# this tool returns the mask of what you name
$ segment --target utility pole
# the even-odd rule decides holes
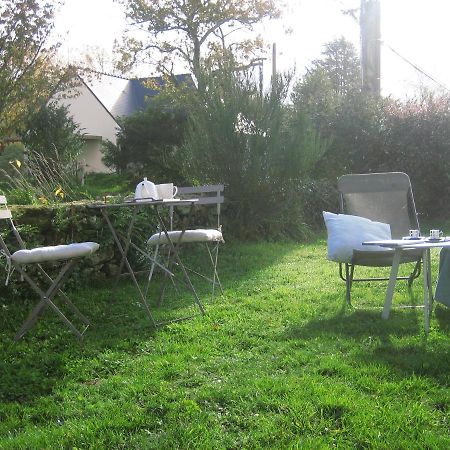
[[[277,81],[277,77],[276,58],[276,43],[273,43],[272,48],[272,91],[274,95],[276,91]]]
[[[361,0],[360,26],[361,42],[361,59],[362,81],[362,87],[363,91],[375,96],[380,96],[380,42],[381,38],[380,31],[380,5],[379,0]]]

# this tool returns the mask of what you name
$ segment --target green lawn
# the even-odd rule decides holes
[[[317,449],[322,448],[449,449],[450,310],[439,305],[435,307],[428,337],[423,332],[423,309],[395,309],[386,322],[380,316],[386,283],[356,284],[354,291],[355,308],[345,307],[345,285],[338,279],[337,264],[326,261],[326,242],[320,239],[310,244],[277,243],[226,243],[222,249],[220,265],[225,294],[212,298],[203,284],[199,289],[207,309],[207,315],[153,330],[138,304],[133,301],[135,293],[127,279],[120,283],[117,296],[113,297],[106,282],[80,288],[74,293],[77,305],[94,321],[82,345],[49,313],[20,343],[13,343],[12,337],[31,306],[31,299],[22,302],[2,300],[0,362],[0,448],[94,448],[158,449],[171,448],[282,448]],[[166,302],[155,314],[162,318],[171,314],[182,315],[190,299],[183,290],[177,295],[171,288]],[[402,282],[397,287],[393,304],[412,301]],[[421,280],[417,280],[412,292],[413,301],[421,303]]]

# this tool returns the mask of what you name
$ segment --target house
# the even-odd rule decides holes
[[[79,82],[76,87],[71,89],[70,95],[66,92],[54,97],[58,104],[66,106],[73,119],[80,127],[84,135],[85,145],[79,160],[85,172],[108,172],[111,170],[102,163],[102,143],[108,140],[116,144],[116,134],[120,128],[117,118],[126,117],[146,108],[150,99],[158,94],[158,87],[164,86],[165,80],[161,77],[132,79],[96,72],[89,72],[87,76],[78,76]],[[175,83],[184,83],[192,87],[196,86],[190,74],[175,75]]]

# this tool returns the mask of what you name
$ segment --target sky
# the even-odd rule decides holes
[[[450,16],[450,0],[381,0],[381,87],[383,95],[391,95],[398,98],[413,97],[422,85],[439,90],[450,87],[450,60],[447,56],[450,39],[450,28],[447,21]],[[279,71],[289,70],[295,66],[297,76],[301,76],[313,59],[319,58],[326,43],[343,36],[359,49],[360,38],[358,22],[351,17],[343,14],[342,10],[359,7],[360,0],[284,0],[287,5],[281,20],[263,23],[257,30],[269,44],[276,43],[277,56],[276,65]],[[55,38],[62,42],[60,54],[63,61],[74,62],[88,48],[99,47],[107,54],[112,54],[114,38],[119,38],[126,26],[122,6],[112,0],[67,0],[55,17]],[[264,67],[264,77],[266,81],[271,77],[272,53],[269,48]],[[434,82],[414,69],[392,50],[417,66],[439,83]],[[138,76],[146,76],[155,74],[147,67],[138,67],[134,73]],[[291,29],[291,33],[286,34],[285,29]],[[181,66],[179,71],[186,71]]]

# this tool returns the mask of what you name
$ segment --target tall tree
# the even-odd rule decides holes
[[[326,44],[322,54],[322,58],[314,61],[310,73],[316,70],[323,70],[327,76],[335,93],[340,94],[346,94],[352,91],[359,90],[361,86],[361,76],[360,59],[354,46],[351,42],[347,41],[343,36]]]
[[[141,34],[125,35],[120,46],[122,54],[121,69],[128,69],[139,60],[154,63],[159,71],[170,71],[175,57],[186,64],[201,84],[202,65],[208,53],[220,52],[237,58],[239,54],[248,56],[249,53],[261,48],[261,39],[239,39],[236,31],[242,29],[251,29],[257,23],[266,18],[277,18],[280,13],[275,0],[116,0],[126,5],[126,15],[134,31],[141,30]]]
[[[49,35],[53,27],[53,14],[56,1],[52,4],[37,0],[3,0],[0,4],[0,137],[13,133],[20,125],[29,111],[36,108],[42,104],[43,99],[47,98],[60,80],[60,75],[52,61],[57,46],[47,45]]]
[[[342,37],[326,44],[321,58],[314,60],[302,79],[294,86],[292,100],[297,106],[308,111],[316,124],[323,131],[329,127],[334,119],[338,108],[347,101],[347,97],[361,92],[360,60],[354,45]]]
[[[342,37],[325,45],[321,58],[314,61],[304,77],[294,86],[292,100],[296,109],[307,111],[321,135],[331,140],[331,144],[321,164],[317,166],[321,176],[324,175],[333,179],[338,175],[351,170],[351,164],[361,158],[366,152],[370,154],[374,149],[379,128],[379,104],[366,96],[361,90],[361,82],[359,58],[354,46]]]

